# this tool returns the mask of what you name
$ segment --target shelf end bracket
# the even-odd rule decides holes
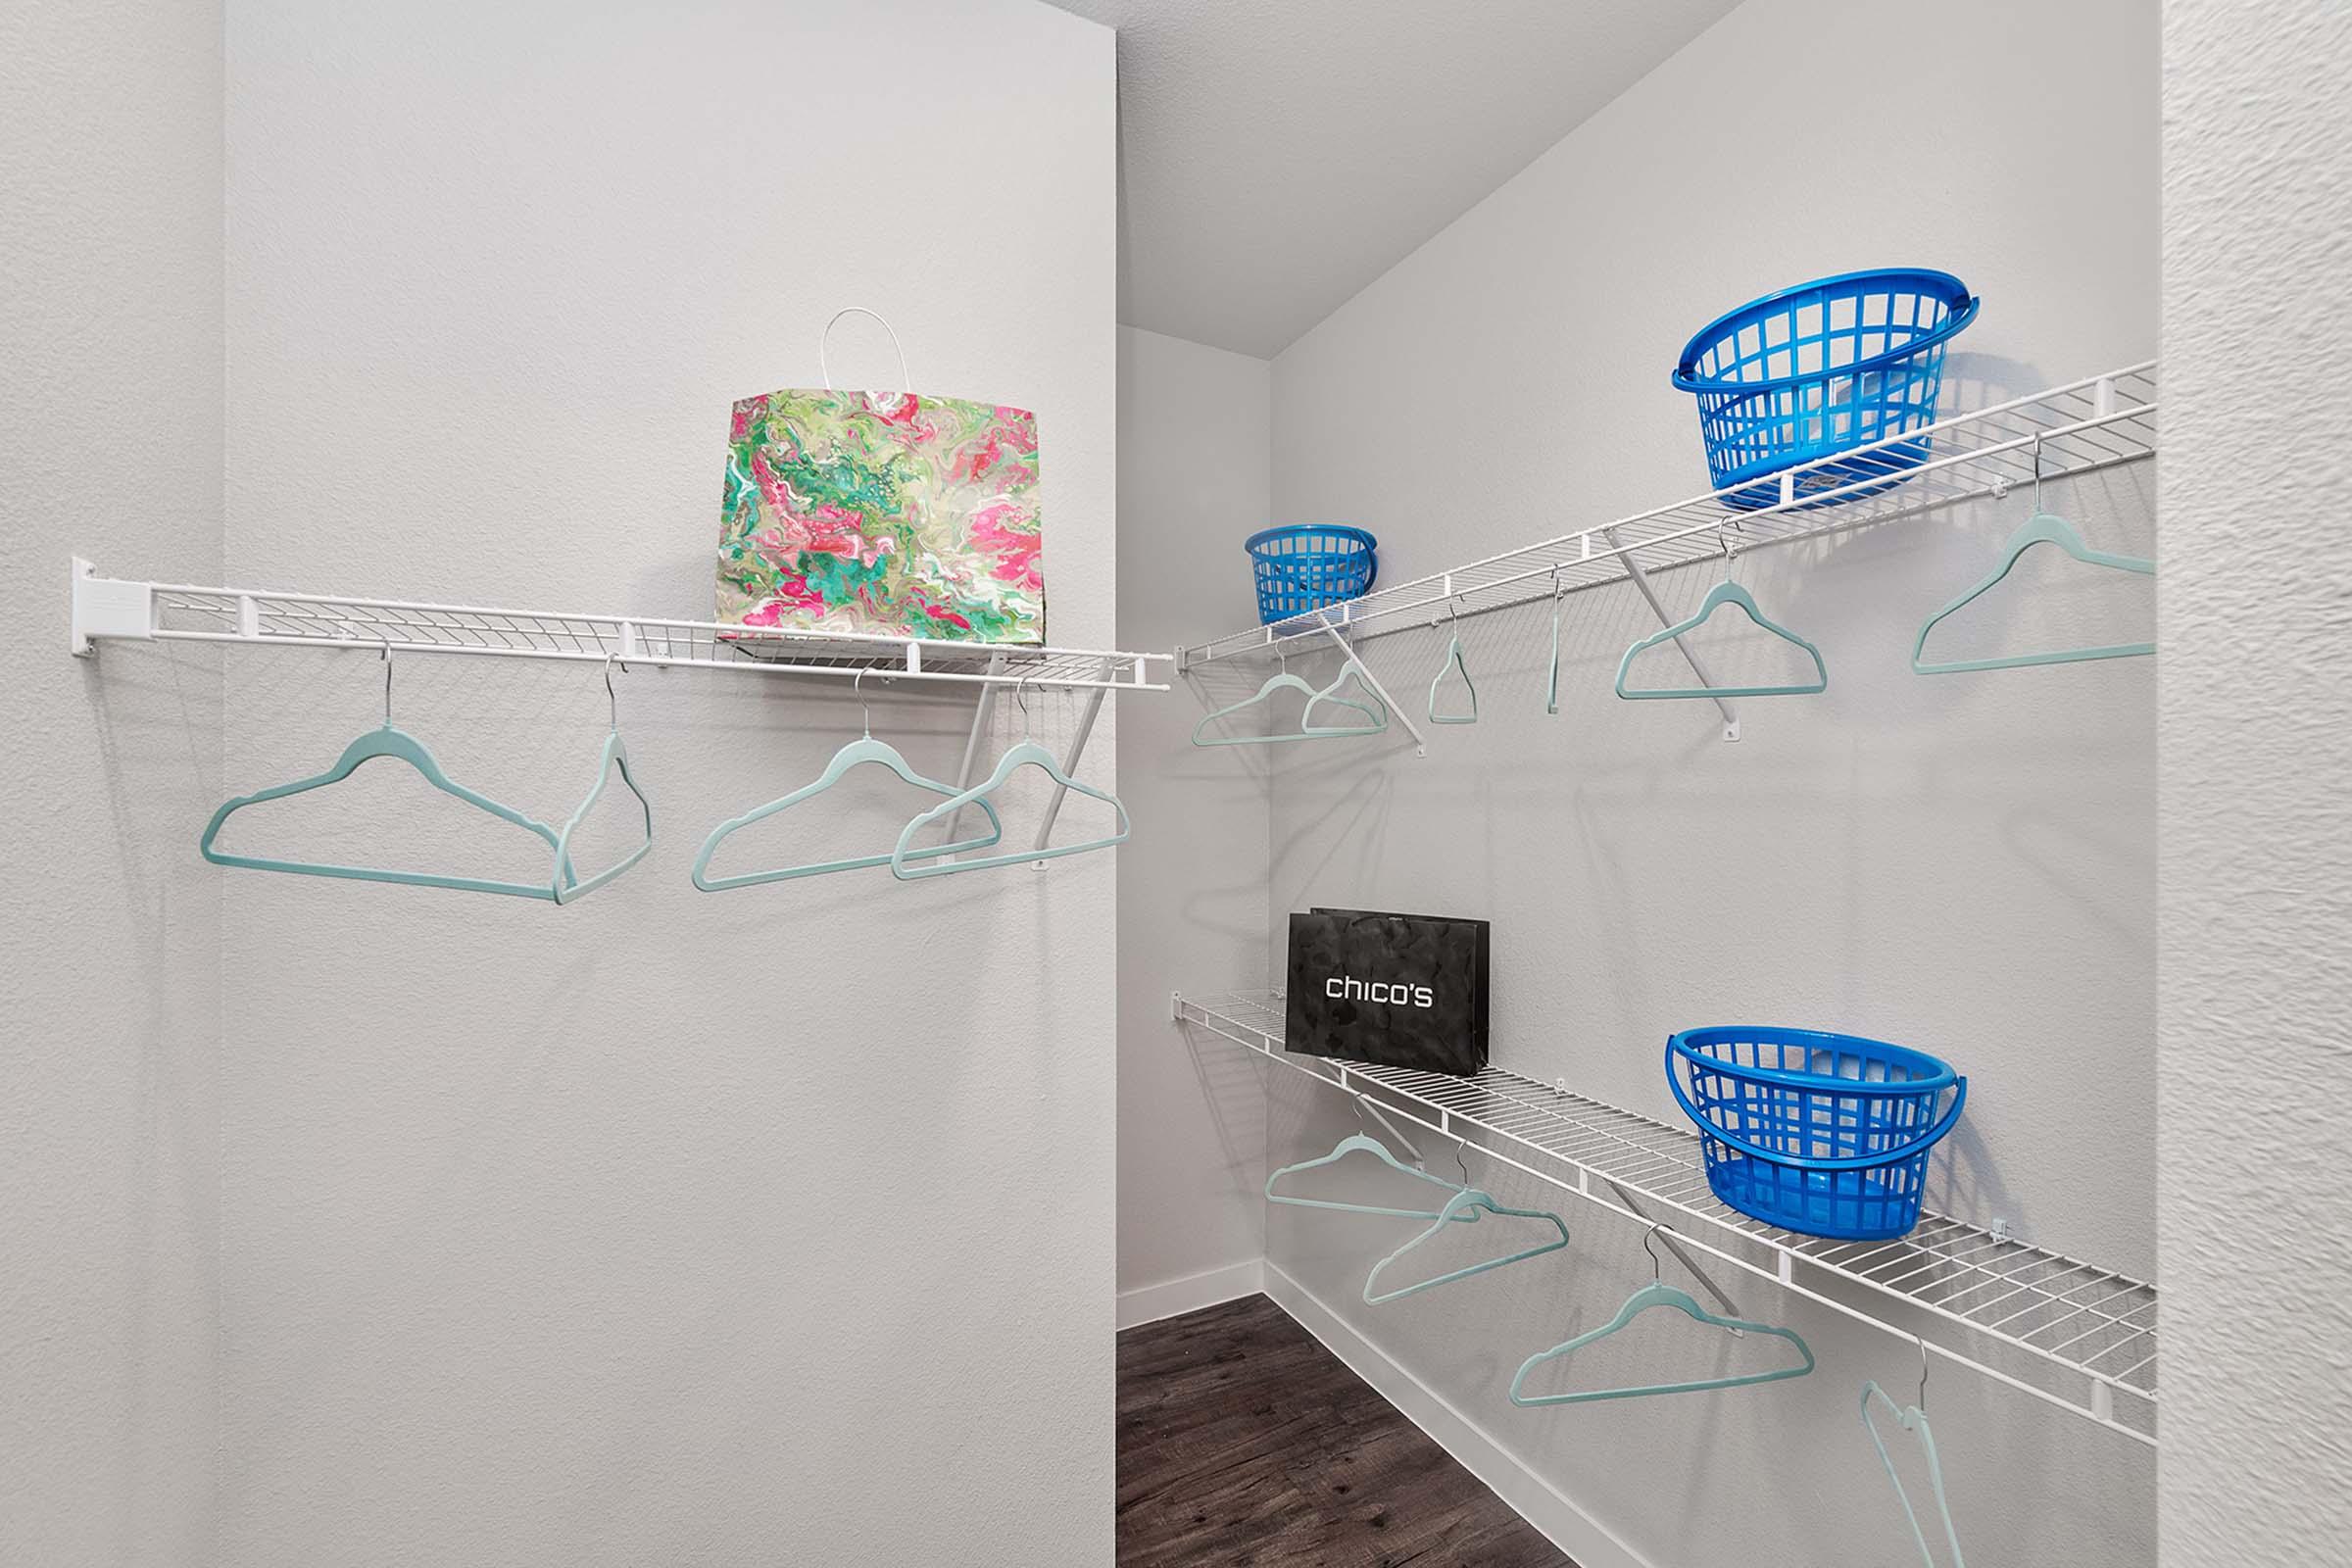
[[[95,655],[97,638],[152,640],[154,632],[154,593],[150,583],[95,577],[93,564],[77,556],[71,561],[70,653],[80,659]]]

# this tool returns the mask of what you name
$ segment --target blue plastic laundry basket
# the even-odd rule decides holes
[[[1841,463],[1826,464],[1795,477],[1797,499],[1827,491],[1843,492],[1810,505],[1837,505],[1886,490],[1927,460],[1933,439],[1891,440],[1935,421],[1945,345],[1976,317],[1981,302],[1947,272],[1919,269],[1884,269],[1842,274],[1780,290],[1731,312],[1702,328],[1686,345],[1673,375],[1674,386],[1696,395],[1711,482],[1731,507],[1751,511],[1783,500],[1779,482],[1750,483],[1788,468],[1875,443],[1887,443]]]
[[[1364,530],[1343,525],[1305,525],[1268,529],[1252,535],[1245,542],[1252,561],[1261,622],[1269,625],[1363,595],[1370,587],[1377,571],[1376,539]]]
[[[1685,1030],[1669,1037],[1665,1056],[1668,1080],[1679,1102],[1699,1128],[1709,1187],[1721,1200],[1743,1213],[1788,1230],[1842,1240],[1885,1240],[1904,1235],[1916,1225],[1931,1150],[1958,1122],[1968,1082],[1936,1057],[1904,1048],[1841,1034],[1784,1028],[1727,1026]],[[1676,1067],[1678,1059],[1690,1082],[1687,1091]]]

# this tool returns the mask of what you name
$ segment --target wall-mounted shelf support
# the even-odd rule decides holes
[[[1089,694],[1062,763],[1064,774],[1074,775],[1102,708],[1106,688],[1098,685]],[[1055,821],[1068,792],[1066,786],[1056,783],[1035,839],[1034,848],[1040,852],[1048,848]],[[1103,668],[1104,676],[1109,676],[1111,666],[1106,659]],[[1041,860],[1035,863],[1041,868],[1046,862]]]
[[[202,586],[98,577],[87,561],[74,559],[71,578],[71,652],[88,658],[106,641],[179,641],[260,647],[333,649],[601,662],[610,658],[653,665],[844,678],[866,673],[901,681],[1054,690],[1166,690],[1170,655],[968,642],[864,633],[747,626],[712,621],[544,612]]]
[[[992,724],[998,687],[994,684],[983,685],[975,704],[973,718],[956,774],[956,785],[959,793],[971,786],[983,745]],[[950,817],[946,839],[948,843],[962,842],[961,824],[965,809],[959,807]],[[992,657],[986,668],[991,673],[1001,671],[1003,662],[1000,657]]]
[[[1940,418],[1933,424],[1785,471],[1775,505],[1749,510],[1729,503],[1747,486],[1719,491],[1552,537],[1369,593],[1322,614],[1252,628],[1179,650],[1179,668],[1192,669],[1220,659],[1264,657],[1327,630],[1331,619],[1346,628],[1359,655],[1366,639],[1428,624],[1436,616],[1469,617],[1720,559],[1721,530],[1736,523],[1748,550],[1849,530],[1981,497],[2005,495],[2012,485],[2031,481],[2037,452],[2045,480],[2084,475],[2153,458],[2157,444],[2157,366],[2151,361]]]
[[[1779,1229],[1735,1211],[1712,1197],[1695,1134],[1491,1065],[1469,1079],[1288,1053],[1280,992],[1174,997],[1176,1019],[1351,1094],[1372,1097],[1388,1115],[1464,1141],[1490,1158],[1630,1219],[1672,1224],[1679,1245],[1782,1287],[1832,1310],[2138,1442],[2156,1443],[2157,1294],[2153,1285],[1930,1212],[1907,1237],[1891,1242],[1838,1242]]]
[[[1002,689],[1084,691],[1088,698],[1062,765],[1074,776],[1106,696],[1117,691],[1166,691],[1171,655],[960,642],[871,634],[742,626],[717,622],[524,611],[99,578],[88,560],[73,559],[70,579],[70,650],[75,657],[91,658],[106,641],[178,641],[241,646],[398,652],[673,666],[853,679],[869,673],[888,680],[978,688],[972,724],[957,775],[958,790],[971,785]],[[1066,791],[1057,785],[1037,833],[1036,849],[1047,849]]]

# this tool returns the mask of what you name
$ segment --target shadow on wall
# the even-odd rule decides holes
[[[1245,1199],[1257,1199],[1267,1142],[1268,1119],[1267,1067],[1251,1054],[1214,1035],[1186,1024],[1181,1026],[1193,1069],[1210,1115],[1222,1155],[1221,1170],[1250,1190],[1236,1194]]]
[[[109,1301],[89,1315],[128,1354],[105,1379],[121,1397],[114,1498],[103,1525],[92,1519],[88,1539],[112,1541],[112,1556],[128,1561],[159,1510],[179,1506],[169,1473],[149,1462],[176,1408],[197,1397],[209,1407],[218,1389],[208,1358],[218,1330],[219,1010],[188,999],[213,999],[219,971],[219,901],[195,847],[203,819],[220,795],[220,654],[156,643],[106,659],[73,662],[75,692],[87,710],[91,754],[66,773],[64,758],[47,758],[65,780],[102,781],[104,819],[63,843],[46,838],[8,891],[35,918],[56,922],[63,910],[114,907],[104,923],[63,926],[85,942],[67,987],[102,986],[103,996],[62,997],[45,1008],[33,1000],[60,980],[12,975],[13,1027],[44,1013],[64,1021],[51,1040],[27,1031],[25,1044],[57,1053],[73,1081],[111,1097],[100,1118],[113,1161],[103,1181],[56,1211],[74,1214],[94,1247],[119,1247]],[[90,885],[49,893],[44,880],[86,876]]]

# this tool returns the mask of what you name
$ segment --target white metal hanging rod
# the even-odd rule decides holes
[[[176,641],[252,646],[347,649],[593,662],[616,658],[632,663],[849,678],[864,671],[897,680],[988,686],[1022,684],[1037,690],[1167,690],[1168,654],[975,643],[859,633],[749,627],[722,622],[514,610],[103,578],[77,558],[72,569],[72,652],[86,658],[104,641]]]
[[[1634,562],[1652,572],[1718,558],[1717,532],[1729,522],[1740,525],[1742,551],[1838,532],[1982,496],[2000,496],[2033,478],[2032,454],[2040,447],[2044,480],[2087,473],[2151,458],[2156,448],[2157,364],[2151,361],[1942,419],[1779,474],[1780,498],[1773,506],[1744,510],[1729,506],[1727,497],[1755,488],[1740,485],[1521,547],[1374,592],[1332,609],[1178,650],[1180,669],[1220,659],[1260,654],[1319,634],[1327,622],[1368,638],[1424,624],[1439,613],[1479,614],[1580,591],[1628,581]],[[1807,476],[1827,472],[1841,482],[1808,491]],[[1913,463],[1924,442],[1933,457]]]
[[[1917,1340],[1916,1321],[1938,1321],[2083,1392],[2081,1397],[1993,1364],[1986,1356],[1930,1340],[1933,1353],[2150,1446],[2155,1445],[2157,1334],[2155,1287],[2074,1258],[1929,1213],[1905,1239],[1846,1244],[1785,1231],[1733,1211],[1712,1198],[1691,1133],[1493,1066],[1468,1079],[1294,1054],[1283,1050],[1283,1002],[1278,992],[1173,998],[1174,1017],[1349,1094],[1377,1093],[1385,1109],[1536,1179],[1645,1224],[1672,1209],[1678,1239],[1697,1250],[1907,1343]]]

